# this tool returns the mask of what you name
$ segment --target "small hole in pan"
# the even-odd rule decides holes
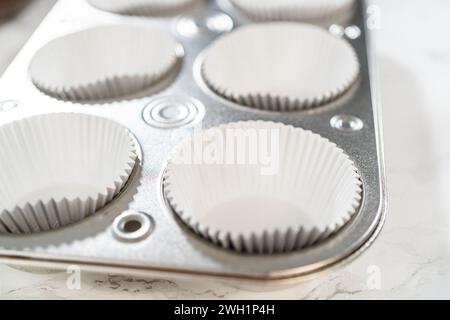
[[[141,222],[137,220],[131,220],[125,222],[123,227],[123,231],[127,233],[132,233],[138,231],[142,226]]]

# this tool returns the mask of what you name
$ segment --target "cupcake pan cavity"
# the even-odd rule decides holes
[[[207,239],[225,248],[247,253],[269,253],[299,250],[320,242],[336,232],[357,212],[361,198],[361,180],[353,163],[344,152],[328,140],[312,132],[278,123],[259,121],[246,121],[214,127],[182,143],[175,149],[166,169],[164,184],[166,197],[174,210],[189,227]],[[226,156],[232,154],[234,160],[210,162],[188,160],[213,158],[215,151]],[[264,158],[259,154],[266,154],[272,163],[266,162],[272,169],[263,171]],[[252,133],[255,138],[256,148],[246,144]],[[250,153],[254,153],[255,159],[251,159]],[[186,154],[190,154],[189,159],[185,159]]]
[[[335,37],[318,27],[306,24],[281,22],[277,23],[254,24],[243,27],[221,38],[212,44],[206,51],[202,68],[202,72],[205,82],[213,91],[229,100],[248,107],[273,111],[295,111],[316,107],[334,100],[345,92],[354,84],[359,72],[359,64],[357,56],[351,45],[342,39]]]
[[[85,102],[107,100],[120,100],[152,89],[157,90],[164,79],[175,73],[182,54],[182,48],[169,32],[157,28],[119,25],[108,25],[90,28],[60,37],[44,45],[34,56],[30,64],[29,72],[32,80],[36,87],[47,94],[56,98],[64,100]]]
[[[348,22],[354,13],[355,5],[356,0],[279,0],[275,1],[271,0],[229,0],[233,5],[244,14],[254,21],[296,21],[312,23],[326,26],[333,23],[338,24]]]
[[[101,10],[107,11],[120,14],[143,16],[153,16],[170,15],[180,13],[205,0],[87,0],[91,5]]]
[[[66,113],[30,117],[0,126],[0,167],[8,169],[0,171],[0,232],[21,233],[31,233],[52,230],[82,220],[102,208],[118,194],[128,180],[136,161],[136,148],[128,130],[117,122],[94,116]]]
[[[183,11],[184,16],[140,17],[104,12],[95,8],[86,1],[60,0],[18,56],[0,79],[0,129],[17,122],[22,125],[36,116],[40,119],[57,114],[82,114],[90,119],[97,118],[116,123],[120,128],[132,134],[138,157],[128,180],[105,206],[98,204],[99,209],[55,219],[41,208],[50,201],[73,200],[71,196],[76,193],[83,202],[89,195],[80,195],[76,184],[73,194],[58,185],[50,191],[53,199],[34,199],[32,191],[17,187],[21,176],[13,175],[22,157],[6,160],[11,169],[1,173],[0,177],[7,177],[7,188],[21,189],[13,196],[7,195],[7,202],[0,196],[1,212],[8,212],[0,224],[0,262],[16,262],[30,265],[63,268],[69,264],[76,264],[87,270],[163,277],[168,274],[172,276],[215,276],[223,279],[293,281],[317,275],[354,258],[373,242],[384,221],[385,205],[381,134],[378,122],[376,91],[371,73],[373,62],[368,56],[363,14],[366,10],[365,2],[357,4],[357,12],[350,23],[361,30],[361,37],[346,40],[356,53],[359,63],[358,83],[345,92],[345,96],[318,108],[297,112],[272,112],[243,106],[222,97],[209,88],[202,76],[202,65],[208,48],[224,36],[216,28],[224,14],[232,18],[236,31],[250,24],[228,1],[206,1],[194,11]],[[262,190],[255,199],[249,197],[235,202],[219,204],[219,209],[226,212],[243,207],[249,198],[253,207],[257,201],[262,214],[279,207],[287,219],[268,222],[267,231],[250,238],[233,240],[224,234],[211,234],[206,227],[212,221],[201,219],[202,224],[183,220],[179,205],[170,202],[180,197],[165,197],[164,192],[176,192],[168,183],[169,161],[174,151],[195,132],[202,132],[236,123],[261,123],[299,131],[305,136],[323,141],[331,156],[314,161],[314,169],[327,165],[332,172],[331,159],[342,150],[341,157],[355,175],[350,180],[360,178],[360,190],[347,198],[348,210],[336,210],[342,218],[316,229],[304,219],[287,231],[280,223],[298,215],[298,198],[287,192],[289,201],[279,196],[261,199]],[[183,46],[184,55],[182,61],[176,53],[175,77],[171,71],[156,87],[170,78],[171,83],[158,92],[151,83],[149,93],[131,100],[121,97],[103,100],[101,104],[88,100],[70,100],[66,97],[55,99],[34,87],[30,66],[42,50],[50,44],[75,34],[108,26],[162,31],[178,47]],[[71,145],[47,162],[58,168],[65,156],[70,158],[61,177],[94,178],[98,168],[88,177],[74,172],[72,163],[79,154],[73,155],[75,148]],[[359,118],[363,126],[359,131],[341,131],[330,125],[330,119],[347,114],[339,119]],[[47,154],[31,151],[29,166],[20,171],[25,175],[50,176],[45,170],[33,170],[33,165],[44,161]],[[161,106],[157,119],[171,123],[170,127],[151,126],[144,120],[145,114],[156,102]],[[139,225],[130,220],[131,231],[116,229],[113,221],[127,222],[126,217],[141,217],[152,229],[132,231]],[[72,128],[58,120],[50,123],[48,128],[61,128],[52,131],[50,141],[63,137],[59,130]],[[179,32],[180,25],[186,25],[187,20],[195,23],[197,32]],[[207,188],[203,200],[209,200],[216,188]],[[40,135],[33,134],[25,146],[35,144]],[[97,143],[104,141],[106,135],[96,134]],[[251,176],[256,168],[248,168],[244,176]],[[324,192],[316,179],[317,194]],[[230,227],[245,227],[241,220]],[[296,156],[303,158],[299,142]],[[17,150],[0,148],[0,154]],[[257,175],[270,182],[275,177]],[[194,194],[191,183],[185,194]],[[7,147],[14,145],[14,140],[7,139]],[[71,224],[62,228],[55,221]],[[272,193],[283,194],[281,186]],[[120,236],[126,231],[130,231],[130,237]],[[95,168],[86,163],[83,170]],[[12,226],[8,218],[17,217]],[[294,163],[292,172],[302,164]],[[106,168],[114,162],[109,157]],[[106,143],[113,149],[119,145]],[[128,170],[118,176],[128,176]],[[188,107],[195,100],[195,108]],[[45,148],[55,145],[46,143]],[[90,102],[85,104],[71,102]]]

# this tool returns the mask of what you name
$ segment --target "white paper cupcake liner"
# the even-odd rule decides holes
[[[114,121],[94,116],[71,113],[57,113],[30,117],[0,126],[0,167],[4,169],[0,171],[0,232],[20,234],[46,231],[62,227],[81,220],[102,208],[116,196],[127,182],[137,160],[135,143],[128,130]]]
[[[99,9],[102,10],[120,14],[145,16],[155,16],[175,14],[192,6],[202,0],[88,0],[90,4]]]
[[[259,121],[248,121],[228,124],[212,128],[183,142],[173,151],[164,175],[164,194],[169,204],[179,217],[195,232],[211,242],[224,248],[247,253],[272,253],[299,250],[319,243],[339,231],[358,210],[362,197],[362,183],[354,164],[344,152],[328,140],[312,132],[278,123]],[[269,163],[273,169],[264,171]],[[251,157],[258,154],[259,161]]]
[[[250,25],[243,27],[221,38],[211,45],[206,51],[202,67],[203,78],[208,86],[218,94],[235,103],[254,108],[275,111],[295,111],[319,106],[332,101],[347,91],[355,82],[359,73],[359,63],[356,53],[349,43],[342,39],[333,36],[316,26],[298,23],[282,22]]]
[[[333,23],[342,24],[347,23],[354,13],[355,5],[355,0],[279,0],[275,1],[271,0],[230,0],[233,5],[254,21],[291,21],[308,22],[326,26]]]
[[[182,53],[182,48],[168,32],[158,29],[133,26],[125,26],[111,25],[86,29],[51,41],[38,51],[33,58],[29,68],[32,81],[40,90],[53,97],[65,100],[78,101],[98,101],[124,98],[144,91],[159,90],[162,82],[176,72]]]

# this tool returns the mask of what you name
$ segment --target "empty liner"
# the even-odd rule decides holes
[[[358,210],[362,196],[362,184],[354,164],[344,152],[328,140],[312,132],[279,123],[259,121],[233,123],[212,128],[183,142],[173,151],[164,175],[164,190],[167,201],[180,218],[195,232],[215,244],[225,248],[247,253],[265,253],[288,252],[309,247],[326,239],[343,227]],[[258,153],[258,160],[250,159]]]
[[[150,16],[155,16],[175,14],[190,7],[196,3],[200,2],[202,0],[88,0],[90,4],[99,9],[115,13],[131,15]]]
[[[323,25],[328,25],[334,23],[339,24],[343,24],[349,21],[354,12],[355,6],[355,0],[266,0],[230,0],[233,5],[251,19],[257,21],[295,21],[308,22]]]
[[[0,232],[17,234],[41,232],[62,227],[81,220],[105,206],[124,187],[136,162],[136,147],[133,139],[126,128],[113,121],[95,116],[70,113],[60,113],[35,116],[0,126],[0,206]]]
[[[80,101],[95,101],[122,98],[139,93],[145,90],[158,89],[158,85],[170,75],[174,74],[181,55],[181,47],[168,32],[158,29],[133,26],[122,26],[115,25],[96,27],[70,34],[52,41],[39,50],[32,59],[30,66],[30,72],[33,83],[42,91],[54,97],[65,100]]]
[[[283,22],[258,24],[242,27],[216,41],[206,51],[202,67],[203,78],[208,86],[218,94],[235,103],[254,108],[275,111],[294,111],[316,107],[334,100],[350,88],[355,82],[359,73],[359,63],[355,50],[344,40],[336,37],[316,26],[298,23]]]

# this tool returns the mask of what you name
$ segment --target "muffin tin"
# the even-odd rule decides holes
[[[78,222],[46,232],[16,235],[0,233],[0,262],[46,266],[61,268],[70,264],[77,264],[90,270],[164,276],[211,276],[229,279],[276,281],[286,281],[308,278],[352,260],[375,240],[384,222],[386,206],[381,127],[377,94],[375,66],[365,25],[366,2],[358,3],[350,24],[326,26],[329,33],[350,43],[358,57],[360,73],[356,84],[337,99],[307,110],[286,112],[262,110],[243,106],[215,94],[202,78],[202,66],[207,48],[228,31],[253,23],[227,0],[204,1],[176,16],[147,17],[123,15],[99,10],[85,1],[60,0],[56,5],[0,80],[0,125],[42,114],[80,113],[109,119],[129,129],[136,146],[137,162],[121,190],[106,206]],[[314,245],[299,245],[297,249],[291,240],[284,245],[245,247],[242,253],[227,249],[226,242],[215,241],[197,234],[177,216],[169,197],[164,197],[167,187],[164,182],[171,154],[182,140],[190,136],[194,129],[216,127],[231,123],[272,123],[305,132],[311,131],[343,150],[355,167],[362,186],[361,199],[351,204],[354,209],[338,229],[325,232],[322,240]],[[157,91],[100,101],[75,102],[60,96],[55,98],[37,89],[30,77],[29,66],[38,51],[56,39],[88,29],[110,25],[141,28],[156,28],[170,33],[183,47],[180,64],[176,75]]]

